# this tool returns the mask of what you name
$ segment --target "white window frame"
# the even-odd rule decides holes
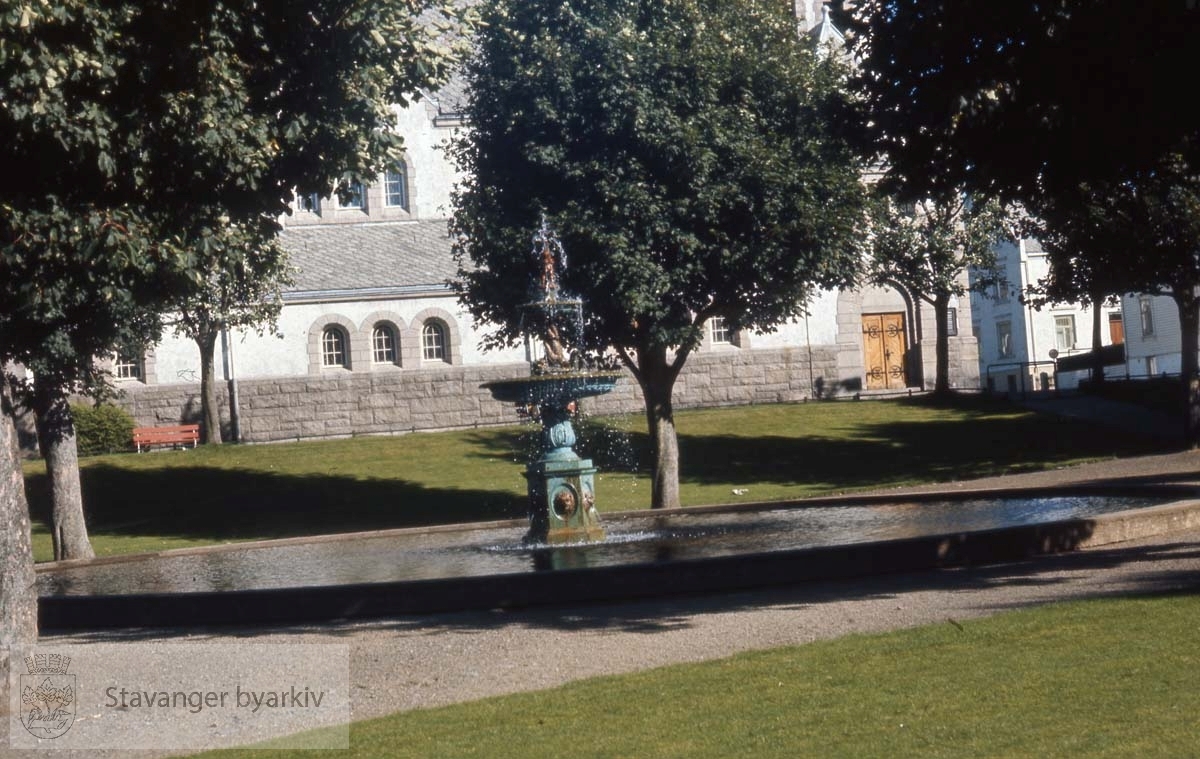
[[[367,207],[366,187],[360,182],[352,182],[349,187],[351,195],[351,199],[347,202],[343,202],[335,193],[339,210],[349,210],[366,211]]]
[[[713,346],[722,345],[737,346],[737,338],[736,333],[727,326],[725,317],[717,317],[713,317],[709,320],[710,330],[710,341]]]
[[[393,168],[386,171],[384,175],[384,206],[390,208],[397,208],[407,211],[409,210],[408,175],[406,162],[400,161]]]
[[[431,361],[446,362],[448,358],[448,348],[447,344],[448,330],[440,321],[431,320],[424,323],[421,334],[422,343],[421,348],[423,361]]]
[[[395,329],[384,323],[379,323],[372,328],[372,360],[374,364],[397,364],[398,348],[398,342]]]
[[[1155,334],[1155,330],[1153,310],[1153,301],[1151,297],[1147,295],[1143,295],[1138,298],[1140,322],[1143,337],[1150,337]]]
[[[143,361],[140,357],[119,354],[113,358],[113,375],[117,380],[130,381],[143,381],[145,376]]]
[[[1011,358],[1015,356],[1015,352],[1013,344],[1012,327],[1011,321],[998,321],[996,324],[997,346],[997,352],[1000,358]]]
[[[322,330],[320,348],[321,368],[349,368],[348,338],[341,328],[334,326],[327,326]]]
[[[1054,314],[1056,348],[1060,351],[1071,351],[1076,348],[1078,337],[1076,330],[1075,316],[1072,314]]]
[[[321,199],[318,193],[313,192],[309,193],[297,193],[295,203],[297,210],[318,215],[321,213]]]

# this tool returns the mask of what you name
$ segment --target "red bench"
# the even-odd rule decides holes
[[[159,445],[164,446],[168,445],[174,448],[190,445],[194,449],[197,445],[200,437],[198,424],[135,428],[133,432],[133,442],[139,453],[145,448]]]

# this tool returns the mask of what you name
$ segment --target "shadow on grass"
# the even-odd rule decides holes
[[[525,515],[525,500],[508,492],[429,487],[405,481],[317,475],[304,476],[202,467],[138,471],[105,464],[86,467],[81,475],[89,529],[93,535],[158,536],[218,541],[273,538],[510,518]],[[44,474],[26,478],[32,518],[48,522],[48,501]]]
[[[917,399],[898,402],[902,405],[955,409],[963,418],[956,420],[901,421],[857,424],[849,438],[805,436],[801,430],[795,436],[743,437],[735,435],[680,435],[681,479],[698,483],[752,484],[762,482],[782,484],[825,483],[837,488],[883,487],[920,481],[954,481],[1040,470],[1082,459],[1144,455],[1174,450],[1178,447],[1150,437],[1127,433],[1115,434],[1091,424],[1030,413],[1009,416],[1013,409],[988,402]],[[644,434],[632,436],[641,449],[649,442]]]

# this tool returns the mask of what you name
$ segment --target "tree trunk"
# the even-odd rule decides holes
[[[935,325],[935,376],[934,395],[946,395],[950,393],[949,372],[949,345],[948,322],[949,294],[939,294],[934,297]]]
[[[15,416],[7,381],[0,378],[0,676],[7,678],[6,666],[9,645],[35,642],[37,637],[37,602],[31,544],[29,513],[25,497],[23,476],[18,455]]]
[[[1101,331],[1103,323],[1102,319],[1104,295],[1092,295],[1093,318],[1092,329],[1092,356],[1091,379],[1093,384],[1100,384],[1104,382],[1104,360],[1102,352],[1103,344]]]
[[[39,447],[45,461],[51,501],[51,529],[55,560],[87,559],[95,556],[89,539],[84,515],[75,431],[67,398],[61,387],[38,381],[34,386],[33,403],[37,428]]]
[[[1195,448],[1200,447],[1200,373],[1198,369],[1198,347],[1200,347],[1200,299],[1195,294],[1193,287],[1179,288],[1185,291],[1182,295],[1177,294],[1175,298],[1179,311],[1181,339],[1181,377],[1184,383],[1185,395],[1184,423],[1185,443],[1188,447]]]
[[[222,443],[221,423],[216,393],[215,370],[215,346],[218,332],[215,330],[202,333],[195,339],[199,348],[201,361],[201,402],[203,443],[211,445],[218,445]]]
[[[651,508],[655,509],[679,507],[679,455],[677,435],[673,416],[672,397],[674,384],[679,369],[668,362],[665,348],[656,347],[644,351],[638,350],[638,377],[644,400],[653,460],[651,502]]]

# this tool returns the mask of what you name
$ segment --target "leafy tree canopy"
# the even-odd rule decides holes
[[[835,9],[861,67],[855,83],[864,93],[868,142],[886,159],[892,180],[913,198],[961,186],[977,192],[1030,201],[1082,181],[1116,177],[1155,165],[1166,152],[1185,149],[1193,164],[1199,154],[1200,103],[1180,91],[1177,77],[1200,66],[1200,49],[1194,44],[1200,29],[1200,7],[1190,0],[1130,3],[1125,0],[1050,0],[1046,2],[1001,2],[986,0],[836,0]]]
[[[541,212],[548,212],[570,258],[563,285],[586,299],[593,343],[632,349],[654,345],[688,349],[699,343],[701,321],[723,315],[731,326],[767,329],[793,314],[813,286],[843,284],[857,268],[856,230],[863,214],[857,161],[834,127],[844,110],[841,68],[798,42],[794,22],[779,3],[756,0],[659,2],[622,0],[502,2],[489,10],[474,61],[469,65],[471,133],[455,152],[467,177],[455,197],[465,297],[475,315],[499,326],[496,342],[514,341],[536,267],[529,243]]]
[[[192,249],[223,219],[254,221],[284,212],[294,190],[330,192],[336,182],[378,173],[399,146],[390,108],[444,78],[458,53],[444,42],[452,22],[449,0],[250,2],[215,0],[182,4],[149,4],[127,0],[58,0],[9,6],[0,13],[0,155],[7,169],[0,183],[0,357],[30,362],[45,354],[83,365],[93,355],[110,351],[134,322],[132,314],[157,311],[167,299],[202,284]],[[143,324],[142,341],[157,334],[156,324]]]

